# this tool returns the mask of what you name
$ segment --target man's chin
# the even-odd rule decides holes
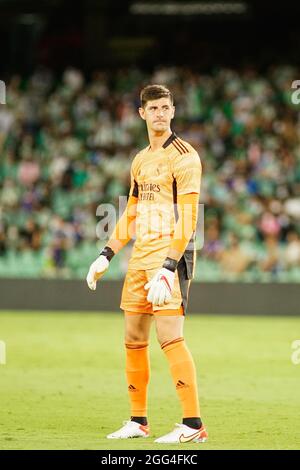
[[[167,131],[168,127],[166,124],[162,123],[158,123],[153,126],[153,130],[159,132],[163,132]]]

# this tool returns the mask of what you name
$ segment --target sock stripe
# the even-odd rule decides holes
[[[149,342],[137,342],[135,343],[125,343],[125,347],[128,349],[142,349],[148,347]]]
[[[164,342],[163,344],[162,342],[161,349],[163,349],[168,346],[174,344],[178,342],[184,341],[184,338],[182,337],[178,337],[180,338],[177,338],[173,340]]]

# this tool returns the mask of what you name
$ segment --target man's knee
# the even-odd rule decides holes
[[[147,342],[148,340],[148,336],[143,332],[136,329],[130,329],[125,331],[125,342],[128,343],[143,342]]]
[[[180,337],[183,337],[183,323],[184,319],[181,317],[174,316],[172,317],[160,317],[156,318],[156,333],[157,339],[160,345],[164,343],[169,342],[175,340]]]
[[[175,333],[176,334],[165,333],[161,333],[157,332],[157,339],[160,345],[161,346],[166,343],[171,342],[177,339],[181,336],[180,335]]]

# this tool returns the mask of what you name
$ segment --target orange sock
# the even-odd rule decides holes
[[[178,396],[182,406],[183,412],[183,418],[200,417],[200,413],[198,396],[196,372],[194,362],[192,356],[185,343],[183,337],[163,343],[161,347],[166,355],[170,365],[171,372]]]
[[[126,343],[126,372],[129,396],[131,405],[131,416],[142,417],[147,417],[147,388],[150,377],[150,371],[149,350],[147,342],[134,342],[132,343]]]

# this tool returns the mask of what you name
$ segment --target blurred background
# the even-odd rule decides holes
[[[300,42],[299,16],[300,5],[289,1],[272,3],[256,1],[124,1],[120,4],[106,0],[81,0],[75,3],[67,0],[44,0],[36,1],[0,0],[0,36],[1,46],[0,79],[6,83],[6,104],[0,104],[0,276],[7,278],[49,278],[84,279],[89,265],[103,245],[96,237],[97,206],[103,202],[118,203],[118,196],[128,194],[130,163],[137,151],[147,143],[146,128],[137,113],[140,89],[148,83],[160,83],[170,87],[175,96],[176,116],[172,129],[196,148],[202,158],[203,170],[201,202],[205,204],[205,245],[198,255],[196,277],[197,281],[284,282],[300,282],[300,105],[292,103],[292,82],[300,78],[299,58]],[[127,246],[114,260],[105,279],[123,279],[132,247]]]

